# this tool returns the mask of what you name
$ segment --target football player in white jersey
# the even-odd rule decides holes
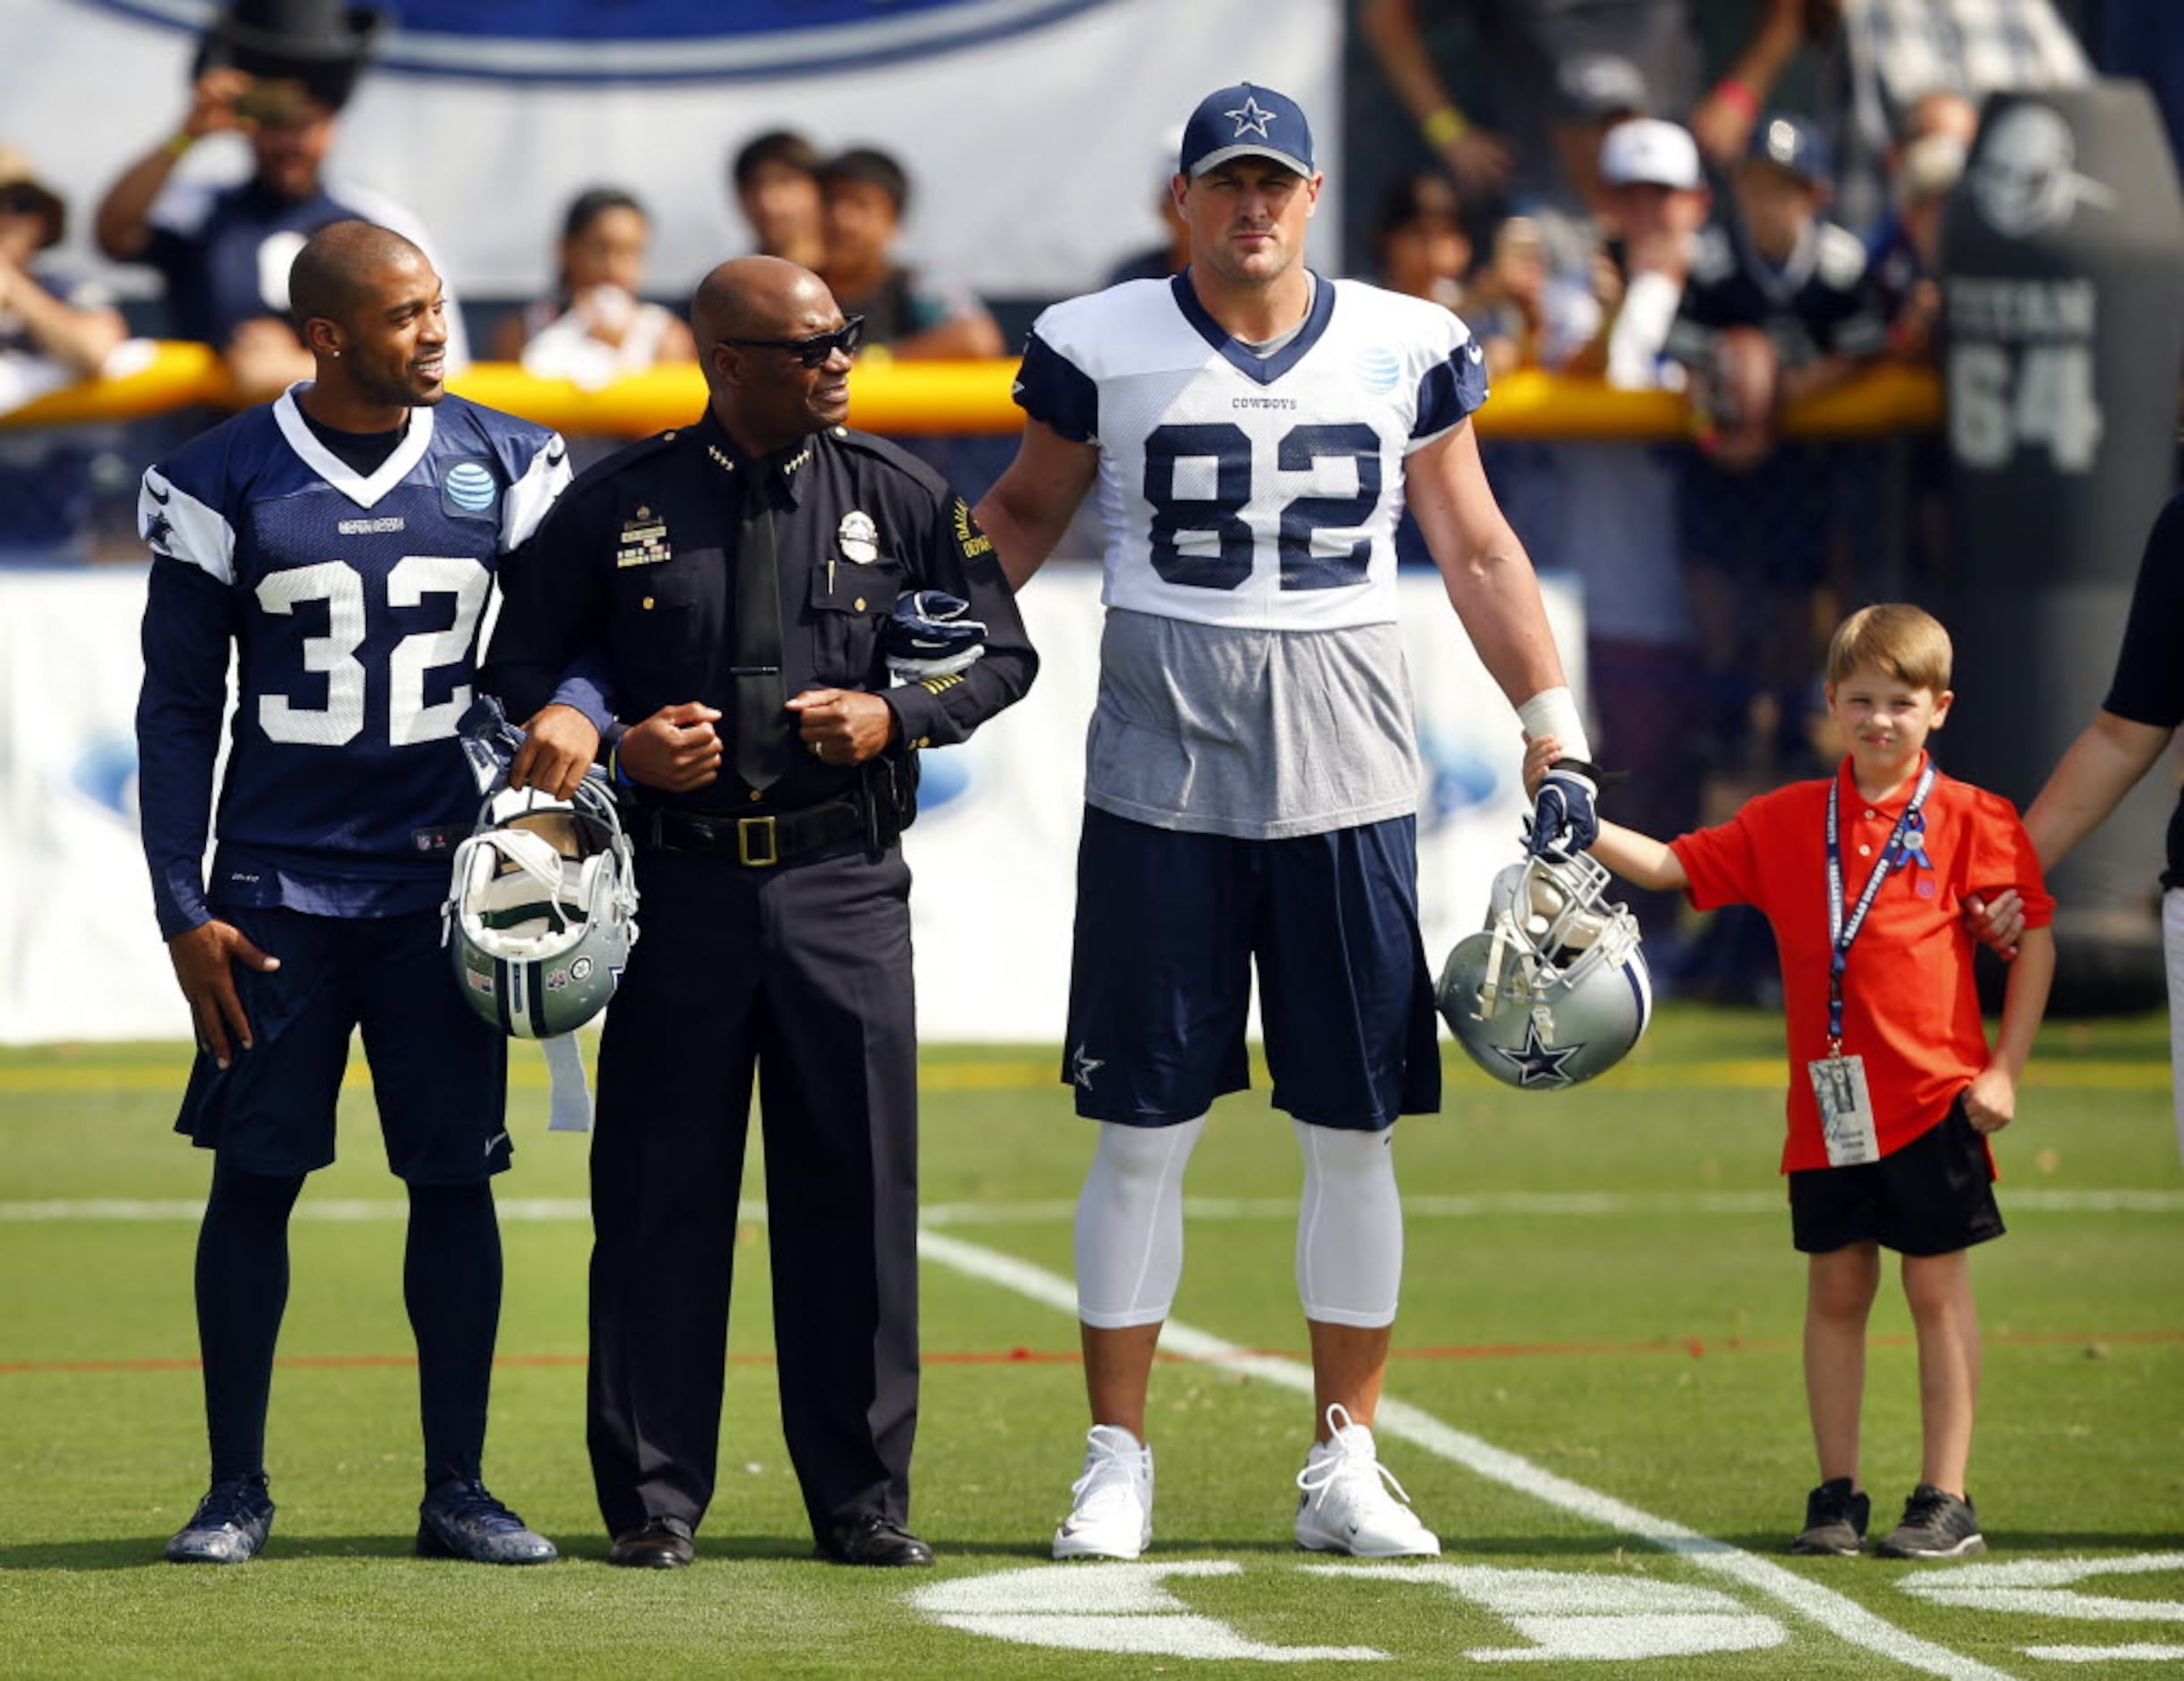
[[[1144,1421],[1151,1361],[1182,1271],[1182,1174],[1213,1098],[1247,1084],[1244,1026],[1255,966],[1275,1105],[1289,1114],[1306,1165],[1295,1259],[1316,1379],[1315,1440],[1301,1475],[1295,1537],[1307,1549],[1377,1557],[1437,1554],[1440,1546],[1377,1459],[1371,1431],[1396,1310],[1403,1237],[1390,1146],[1396,1116],[1438,1108],[1432,986],[1416,922],[1415,811],[1420,772],[1396,622],[1394,533],[1405,506],[1416,515],[1472,643],[1532,735],[1577,731],[1564,780],[1541,790],[1534,845],[1582,846],[1592,823],[1589,754],[1529,560],[1487,485],[1469,414],[1486,396],[1480,354],[1462,321],[1442,307],[1310,272],[1302,248],[1321,186],[1305,113],[1275,90],[1242,83],[1208,95],[1187,124],[1172,192],[1191,234],[1191,266],[1171,280],[1137,280],[1054,306],[1034,324],[1016,391],[1028,418],[1018,457],[977,511],[1018,586],[1045,560],[1096,483],[1105,533],[1105,625],[1098,700],[1091,721],[1065,1078],[1100,1136],[1078,1210],[1075,1254],[1092,1429],[1072,1510],[1054,1538],[1056,1557],[1136,1557],[1150,1539],[1154,1464]]]

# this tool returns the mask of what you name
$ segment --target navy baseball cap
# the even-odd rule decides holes
[[[1191,179],[1223,163],[1241,156],[1264,156],[1307,177],[1315,174],[1311,131],[1301,107],[1284,94],[1246,82],[1218,90],[1200,101],[1185,127],[1179,154],[1179,172]]]
[[[1827,141],[1818,129],[1802,118],[1777,112],[1765,115],[1753,130],[1745,154],[1750,160],[1770,164],[1808,183],[1826,184],[1831,181],[1831,159]]]

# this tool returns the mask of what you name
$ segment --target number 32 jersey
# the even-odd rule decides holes
[[[307,426],[292,392],[217,426],[144,475],[139,519],[153,559],[142,635],[145,673],[138,712],[141,821],[163,937],[204,921],[209,902],[370,917],[429,908],[445,895],[447,831],[470,822],[478,796],[456,730],[472,698],[479,628],[500,558],[528,536],[570,475],[563,441],[548,429],[453,397],[412,411],[406,433],[386,462],[366,476],[344,465]],[[237,695],[218,809],[218,847],[209,892],[200,876],[232,647]]]
[[[1159,826],[1269,840],[1374,822],[1415,810],[1420,774],[1396,619],[1395,533],[1403,508],[1406,457],[1463,422],[1486,397],[1484,364],[1464,323],[1445,308],[1356,282],[1315,278],[1311,306],[1295,335],[1264,356],[1224,331],[1182,276],[1129,283],[1060,304],[1041,314],[1028,344],[1016,395],[1023,409],[1065,438],[1097,447],[1106,607],[1100,694],[1088,740],[1087,800],[1116,815]]]

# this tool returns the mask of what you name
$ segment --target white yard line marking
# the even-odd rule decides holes
[[[1844,1641],[1926,1674],[1960,1681],[2010,1681],[2007,1673],[1901,1630],[1852,1600],[1765,1559],[1566,1479],[1443,1422],[1413,1405],[1383,1398],[1375,1421],[1378,1433],[1400,1438],[1489,1479],[1610,1531],[1687,1559],[1695,1566],[1735,1580],[1798,1613]],[[1002,1287],[1075,1318],[1076,1291],[1070,1280],[1020,1259],[928,1229],[920,1234],[920,1256],[971,1277]],[[1170,1319],[1161,1335],[1165,1352],[1224,1366],[1309,1397],[1314,1391],[1310,1367],[1279,1357],[1258,1354],[1182,1322]]]
[[[1493,1192],[1465,1195],[1407,1195],[1403,1201],[1406,1219],[1520,1217],[1594,1218],[1634,1215],[1675,1216],[1779,1216],[1787,1206],[1779,1190],[1708,1192]],[[56,1199],[0,1200],[0,1223],[75,1221],[149,1222],[196,1221],[203,1212],[202,1199]],[[2184,1190],[2117,1189],[2052,1190],[2028,1188],[2004,1192],[2010,1214],[2184,1214]],[[1074,1199],[934,1203],[921,1210],[921,1224],[930,1228],[1065,1223],[1074,1216]],[[1186,1217],[1208,1222],[1294,1219],[1295,1199],[1185,1198]],[[317,1199],[307,1194],[296,1206],[294,1218],[348,1222],[405,1219],[408,1203],[401,1199]],[[590,1216],[585,1199],[502,1198],[496,1206],[508,1222],[585,1222]],[[767,1216],[763,1202],[746,1202],[739,1209],[739,1218],[761,1222]]]

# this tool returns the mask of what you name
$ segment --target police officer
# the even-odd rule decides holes
[[[755,1070],[762,1098],[777,1346],[784,1429],[821,1556],[849,1565],[926,1565],[932,1553],[905,1525],[917,1388],[915,1048],[908,870],[894,842],[910,815],[916,748],[959,741],[1026,691],[1037,664],[992,548],[944,480],[892,445],[841,426],[858,327],[809,270],[763,255],[721,264],[701,283],[691,311],[711,398],[703,418],[625,448],[582,476],[539,533],[523,585],[506,597],[485,679],[525,717],[578,651],[604,653],[616,710],[607,753],[631,816],[644,930],[604,1028],[594,1152],[588,1444],[614,1565],[684,1566],[714,1489],[735,1219]],[[958,671],[890,688],[881,638],[899,600],[928,588],[961,597],[985,627],[983,655]]]

